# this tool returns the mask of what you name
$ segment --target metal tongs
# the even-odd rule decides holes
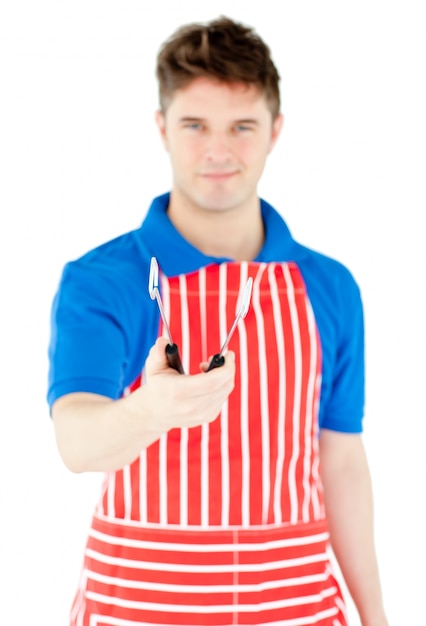
[[[249,306],[251,295],[253,279],[250,277],[247,281],[244,289],[240,307],[237,309],[235,318],[231,328],[221,348],[220,352],[214,355],[211,360],[207,369],[209,371],[215,368],[223,366],[225,360],[224,355],[229,342],[235,330],[240,319],[244,319],[247,313]]]
[[[159,273],[158,264],[156,258],[152,256],[151,261],[149,279],[149,293],[152,300],[156,299],[159,309],[161,317],[169,342],[166,346],[166,355],[169,366],[184,375],[184,371],[181,360],[178,346],[173,342],[158,287],[159,281]],[[225,361],[224,354],[231,338],[237,326],[238,322],[246,316],[249,306],[251,295],[253,280],[250,276],[248,279],[243,292],[241,303],[236,312],[236,316],[231,328],[219,352],[213,356],[206,371],[210,371],[223,365]]]
[[[166,355],[169,366],[184,375],[184,371],[179,352],[178,346],[173,342],[165,314],[164,309],[158,287],[159,281],[159,275],[158,264],[156,258],[152,256],[151,261],[149,279],[149,293],[152,300],[156,299],[160,312],[164,327],[168,336],[169,342],[166,346]]]

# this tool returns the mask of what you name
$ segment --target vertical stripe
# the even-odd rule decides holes
[[[164,278],[162,274],[160,274],[161,295],[161,299],[163,304],[164,313],[167,322],[170,328],[170,287],[168,281]],[[162,335],[168,338],[164,327],[161,323],[162,327]]]
[[[297,494],[296,465],[299,454],[300,412],[301,380],[301,347],[299,323],[295,298],[294,287],[288,265],[284,265],[284,274],[286,279],[289,303],[290,307],[290,316],[294,346],[294,369],[295,373],[294,390],[293,415],[292,417],[293,435],[292,450],[288,474],[288,484],[290,496],[290,523],[296,523],[299,512],[299,506]]]
[[[285,348],[282,313],[277,283],[273,265],[271,264],[268,269],[268,276],[272,300],[274,325],[277,344],[278,366],[279,370],[278,381],[279,379],[278,392],[278,413],[276,426],[278,446],[274,486],[274,522],[278,524],[282,522],[281,493],[282,493],[283,473],[285,449],[285,405],[286,387],[285,383],[286,377],[285,354]]]
[[[315,323],[312,309],[310,303],[306,303],[308,329],[310,345],[310,353],[309,374],[307,391],[306,410],[306,416],[304,442],[303,475],[303,490],[302,517],[303,521],[308,522],[310,518],[310,504],[312,500],[311,487],[312,444],[313,431],[313,416],[317,370],[317,341]]]
[[[256,316],[258,344],[258,360],[260,365],[259,370],[260,374],[259,381],[261,421],[262,468],[261,466],[262,486],[262,511],[261,518],[263,523],[266,523],[268,514],[270,498],[270,491],[271,487],[270,482],[270,421],[268,401],[268,364],[265,340],[265,330],[263,313],[260,298],[261,280],[267,264],[261,264],[253,285],[252,305]]]
[[[225,527],[230,526],[230,498],[229,485],[230,481],[229,460],[228,422],[229,416],[228,411],[229,405],[228,400],[223,407],[220,415],[222,433],[220,442],[221,448],[221,467],[222,473],[221,506],[221,525]]]
[[[146,524],[148,520],[147,507],[147,503],[148,491],[146,487],[147,465],[147,454],[146,449],[143,449],[140,454],[139,461],[139,485],[135,485],[134,488],[139,490],[139,500],[140,520],[142,524]],[[141,374],[140,379],[140,384],[142,385],[146,383],[146,372],[144,368]]]
[[[182,338],[180,343],[180,347],[182,362],[185,372],[190,372],[190,335],[189,314],[188,309],[187,286],[185,275],[179,276],[180,305],[181,311],[181,332]]]
[[[201,526],[207,526],[209,518],[209,461],[208,457],[209,447],[209,424],[203,424],[201,428],[201,482],[200,486],[201,492]],[[201,341],[201,358],[204,363],[208,360],[207,348],[207,326],[206,283],[206,272],[204,267],[199,271],[199,295],[200,317]]]
[[[322,492],[321,485],[322,485],[319,473],[319,427],[317,421],[315,421],[312,442],[313,451],[312,470],[313,487],[312,492],[312,502],[314,517],[315,520],[324,517],[324,509],[322,501]],[[315,400],[315,415],[318,415],[320,394],[321,390],[321,377],[319,374],[316,381]]]
[[[185,527],[188,523],[188,428],[181,428],[180,461],[180,524]]]
[[[162,435],[158,443],[158,467],[156,473],[158,473],[158,480],[156,498],[158,502],[159,520],[155,520],[163,524],[166,523],[168,515],[167,504],[167,433]],[[161,295],[166,320],[170,329],[171,305],[171,301],[170,286],[167,280],[160,273]],[[155,487],[152,483],[149,490],[147,484],[144,491],[150,494],[150,497],[153,497]],[[162,334],[168,338],[163,324],[163,330]],[[174,339],[172,334],[173,342]]]
[[[238,325],[240,364],[240,408],[242,471],[241,511],[242,525],[246,527],[250,524],[250,502],[251,498],[250,489],[250,461],[249,422],[248,391],[249,379],[248,370],[249,360],[246,329],[242,319]],[[247,264],[241,264],[238,309],[247,280]]]
[[[126,465],[123,469],[123,489],[124,495],[124,519],[131,520],[132,500],[131,477],[130,474],[130,466]]]
[[[148,520],[147,511],[147,492],[146,485],[147,465],[147,455],[145,449],[141,451],[140,458],[140,484],[139,488],[140,510],[140,520],[142,524],[146,524]]]
[[[221,422],[221,458],[222,480],[221,517],[221,524],[227,527],[230,523],[230,478],[229,455],[229,443],[228,439],[229,427],[228,421],[229,417],[228,412],[228,403],[227,401],[221,412],[220,418]],[[219,271],[219,294],[218,301],[219,309],[218,313],[219,317],[219,331],[222,344],[226,337],[227,331],[226,305],[227,275],[227,268],[226,264],[221,264]]]
[[[107,516],[107,509],[108,487],[109,482],[108,479],[108,472],[104,476],[101,488],[101,493],[96,509],[97,513],[102,516],[102,515]]]
[[[159,508],[160,524],[166,524],[168,520],[168,506],[167,508],[168,494],[167,469],[167,447],[168,437],[166,432],[160,437],[159,444],[159,495],[158,493],[159,501]]]
[[[180,451],[180,523],[185,527],[188,523],[188,428],[181,428]],[[188,319],[187,287],[185,276],[179,276],[180,297],[181,311],[181,327],[182,339],[180,347],[182,362],[185,371],[188,372],[190,368],[190,333]]]
[[[209,440],[209,424],[203,424],[201,428],[201,486],[200,484],[201,492],[201,526],[208,526],[209,514],[209,492],[208,488],[209,484],[209,464],[208,460]]]
[[[207,317],[206,290],[206,272],[205,268],[202,268],[199,273],[199,295],[200,317],[201,339],[201,357],[203,361],[207,361],[208,357],[207,348]]]
[[[107,504],[107,515],[112,518],[115,517],[115,486],[116,481],[115,480],[116,474],[113,472],[109,472],[108,477],[108,481]]]

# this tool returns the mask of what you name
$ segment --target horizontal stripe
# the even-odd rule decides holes
[[[237,524],[227,524],[204,526],[201,524],[192,524],[188,527],[183,528],[180,524],[167,523],[166,529],[174,531],[188,531],[202,532],[211,530],[215,531],[232,532],[246,531],[247,528]],[[140,520],[125,519],[111,515],[107,515],[98,510],[96,510],[95,519],[108,523],[113,523],[128,528],[140,529],[142,524]],[[285,527],[286,524],[288,528],[298,527],[286,522],[271,523],[250,524],[249,530],[254,531],[272,530]],[[165,526],[157,522],[143,521],[143,528],[149,530],[155,531],[160,530],[164,530]],[[323,520],[324,516],[313,519],[313,523]],[[300,524],[307,524],[312,522],[304,522],[300,520]]]
[[[290,619],[280,619],[277,621],[262,622],[262,626],[308,626],[312,624],[323,626],[327,625],[321,621],[337,615],[337,609],[333,607],[319,612],[314,615],[306,616]],[[93,614],[90,619],[90,626],[152,626],[152,622],[139,621],[128,620],[120,618],[101,616],[103,615]],[[161,623],[156,621],[154,626],[170,626],[170,623]],[[232,626],[232,624],[228,624],[227,626]],[[336,623],[340,626],[340,622]]]
[[[325,589],[322,593],[309,596],[304,596],[287,600],[279,600],[271,602],[261,602],[257,604],[245,604],[215,605],[211,606],[207,605],[202,606],[203,613],[233,613],[238,612],[242,613],[263,611],[281,609],[288,607],[299,606],[321,602],[322,600],[335,594],[337,590],[335,586]],[[181,604],[177,605],[142,602],[124,600],[118,597],[113,598],[97,593],[88,590],[85,595],[88,599],[105,604],[129,609],[148,610],[152,611],[171,612],[200,613],[200,605],[185,605]]]
[[[322,574],[293,578],[268,581],[256,584],[242,584],[220,585],[207,584],[201,581],[199,585],[192,585],[188,584],[181,585],[175,584],[153,583],[145,581],[132,580],[103,575],[86,569],[87,578],[100,583],[107,584],[130,589],[142,589],[148,591],[160,591],[174,593],[194,593],[207,594],[214,593],[257,592],[291,586],[300,586],[318,582],[324,582],[329,578],[328,574]]]
[[[237,551],[252,552],[265,551],[282,548],[313,544],[327,541],[329,536],[327,532],[318,534],[271,541],[259,541],[255,543],[190,543],[182,543],[140,540],[122,537],[118,537],[95,530],[92,528],[89,533],[90,536],[100,541],[113,545],[117,545],[150,550],[160,550],[180,552],[211,552],[215,553],[220,552],[233,552]]]
[[[192,565],[169,563],[161,563],[145,561],[137,561],[115,557],[108,556],[88,548],[86,551],[86,556],[102,563],[137,569],[145,569],[159,571],[164,571],[185,572],[192,573],[196,572],[209,574],[219,572],[223,573],[234,572],[253,572],[257,571],[261,572],[283,568],[287,568],[300,565],[328,561],[328,555],[324,553],[317,554],[299,558],[283,560],[265,563],[253,564],[213,565]]]

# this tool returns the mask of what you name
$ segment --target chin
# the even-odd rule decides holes
[[[199,204],[200,208],[206,212],[213,213],[224,213],[229,212],[235,209],[236,205],[231,204],[219,203],[205,203],[207,204],[200,205]]]
[[[231,198],[229,196],[225,197],[208,197],[204,196],[202,197],[194,198],[195,204],[201,209],[212,212],[225,212],[233,210],[241,204],[241,200],[235,197]]]

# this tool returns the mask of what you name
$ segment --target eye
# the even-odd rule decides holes
[[[202,130],[203,126],[202,123],[196,122],[188,122],[184,124],[184,128],[195,131]]]
[[[245,124],[236,124],[234,128],[234,130],[238,133],[240,133],[249,132],[253,130],[253,126]]]

